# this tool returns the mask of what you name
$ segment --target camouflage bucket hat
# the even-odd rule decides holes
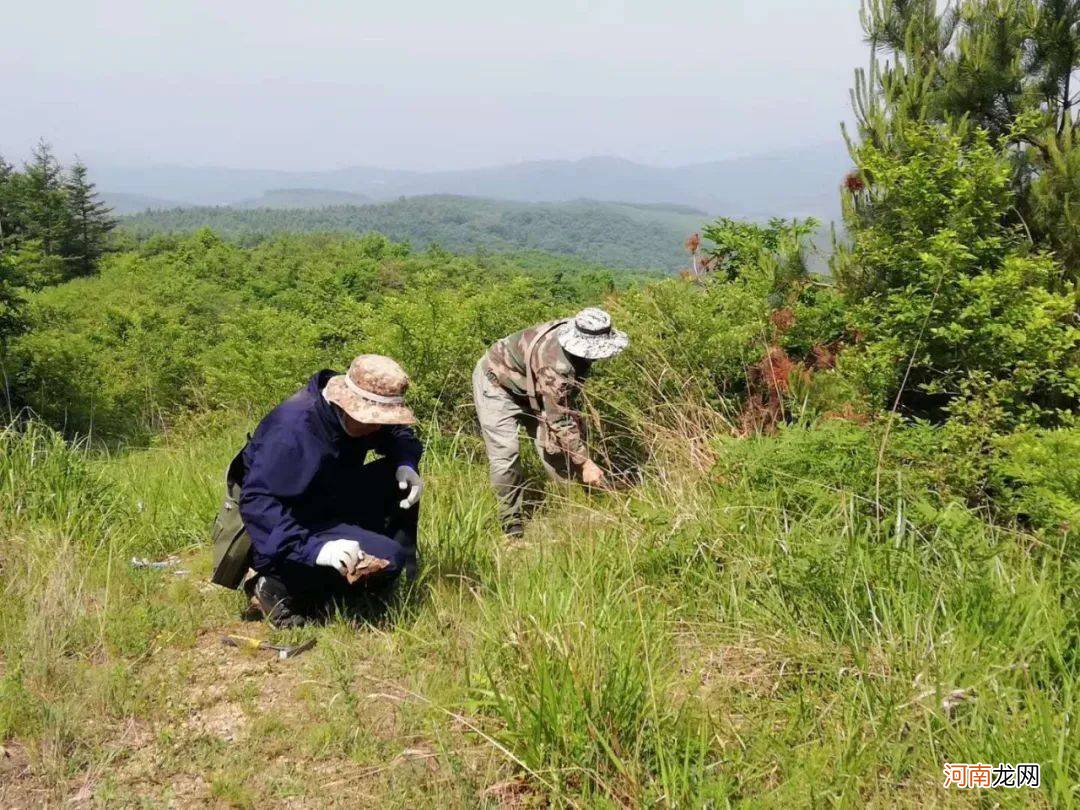
[[[399,425],[415,424],[415,415],[404,403],[404,395],[409,385],[408,377],[400,365],[389,357],[378,355],[362,355],[355,358],[346,374],[332,377],[323,389],[323,395],[326,400],[338,406],[354,420],[368,424]]]
[[[558,342],[568,354],[592,360],[614,357],[625,349],[629,342],[628,335],[613,328],[610,315],[600,308],[587,308],[578,313],[573,319],[560,328],[557,333]]]

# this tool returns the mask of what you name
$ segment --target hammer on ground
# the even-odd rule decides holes
[[[300,644],[287,646],[271,644],[261,640],[244,636],[234,635],[226,635],[221,638],[224,645],[250,650],[267,650],[276,652],[279,660],[285,660],[298,655],[314,647],[316,643],[316,639],[311,639]]]

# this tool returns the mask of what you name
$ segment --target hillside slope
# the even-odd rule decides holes
[[[208,227],[225,237],[249,241],[279,233],[335,232],[361,234],[376,231],[420,249],[436,244],[455,252],[537,250],[572,256],[613,267],[661,269],[671,271],[685,267],[688,260],[683,244],[689,234],[700,229],[709,218],[702,212],[684,206],[636,205],[582,200],[562,203],[525,203],[451,196],[426,196],[373,205],[302,209],[198,207],[147,212],[125,218],[123,228],[141,238],[158,233],[180,233]]]
[[[0,433],[0,806],[475,807],[979,806],[985,795],[941,786],[946,762],[1039,763],[1042,786],[997,792],[1006,806],[1069,807],[1080,779],[1077,599],[1080,586],[1074,527],[1080,524],[1080,429],[1027,429],[978,443],[979,424],[906,423],[857,409],[842,364],[789,367],[784,423],[760,432],[741,418],[763,413],[764,359],[790,362],[828,338],[834,293],[816,284],[802,289],[779,335],[767,287],[747,278],[694,285],[673,278],[617,291],[610,274],[513,266],[504,258],[415,253],[379,237],[286,237],[245,249],[204,232],[184,239],[159,239],[105,259],[100,274],[32,292],[29,329],[14,341],[4,368],[17,404],[32,408]],[[342,368],[360,351],[394,355],[411,376],[408,394],[425,444],[418,580],[388,607],[367,599],[320,624],[287,631],[239,620],[245,596],[210,585],[208,527],[221,504],[223,470],[259,419],[321,367]],[[582,402],[591,453],[611,474],[611,492],[546,482],[532,443],[522,443],[530,490],[544,497],[519,544],[502,537],[471,399],[472,366],[494,339],[600,301],[632,336],[627,350],[591,373]],[[226,633],[315,648],[289,660],[221,642]]]

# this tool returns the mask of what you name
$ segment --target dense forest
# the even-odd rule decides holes
[[[376,231],[421,250],[433,244],[456,252],[538,250],[573,256],[618,268],[661,269],[671,271],[689,266],[689,257],[682,246],[688,236],[701,228],[707,218],[704,213],[678,206],[638,205],[585,201],[562,203],[526,203],[451,196],[407,197],[395,202],[360,206],[337,206],[307,209],[201,207],[151,211],[124,218],[123,229],[140,239],[156,233],[184,233],[207,227],[227,238],[249,245],[275,234],[323,232],[362,234]]]
[[[12,316],[0,348],[10,417],[0,434],[0,743],[23,757],[19,779],[0,781],[0,799],[85,796],[101,803],[370,803],[409,806],[1073,806],[1080,783],[1080,128],[1074,72],[1080,66],[1080,4],[1058,0],[975,0],[941,9],[931,0],[881,0],[863,7],[873,60],[854,91],[857,122],[841,194],[846,234],[826,275],[811,272],[812,222],[716,220],[702,229],[695,271],[678,278],[627,274],[544,253],[460,254],[409,235],[268,234],[322,213],[206,211],[137,217],[104,254],[67,247],[76,195],[55,165],[43,198],[33,161],[3,186],[19,217],[1,268]],[[236,629],[242,598],[207,585],[207,524],[219,506],[223,471],[258,418],[322,367],[340,367],[365,350],[392,354],[409,371],[411,403],[426,444],[419,578],[386,617],[288,631],[240,628],[281,644],[317,640],[317,647],[290,662],[221,647],[222,628]],[[631,342],[618,358],[594,370],[581,403],[591,449],[611,473],[611,490],[592,493],[554,482],[519,546],[499,532],[474,415],[469,372],[489,343],[527,324],[603,302]],[[945,763],[1038,763],[1040,785],[995,792],[962,792],[941,784]],[[611,239],[553,209],[509,208],[525,231]],[[469,233],[442,198],[400,202],[400,211],[436,213],[437,231]],[[625,221],[626,256],[646,249]],[[231,230],[224,223],[266,222],[268,231]],[[541,489],[539,461],[528,452],[532,480]]]

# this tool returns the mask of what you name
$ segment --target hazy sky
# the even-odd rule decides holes
[[[7,3],[0,19],[4,44],[0,52],[0,154],[21,159],[40,136],[50,140],[64,158],[76,152],[93,165],[175,164],[318,170],[356,164],[421,169],[472,167],[520,160],[612,155],[666,166],[837,140],[839,121],[849,118],[848,93],[854,68],[868,62],[858,22],[858,0],[542,0],[526,3],[485,0],[52,0]]]

